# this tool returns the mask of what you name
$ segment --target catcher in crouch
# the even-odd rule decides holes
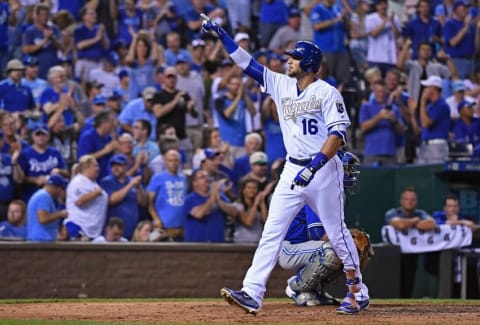
[[[332,305],[340,305],[338,301],[325,291],[325,287],[337,277],[342,274],[342,262],[337,256],[326,236],[319,217],[306,205],[298,214],[292,222],[283,243],[279,259],[279,265],[284,269],[298,273],[287,280],[286,295],[295,301],[298,306]],[[338,153],[342,159],[344,170],[344,187],[350,194],[354,193],[359,172],[356,168],[359,164],[359,159],[350,152]],[[354,228],[350,230],[360,257],[361,268],[365,267],[373,253],[368,234]],[[369,304],[368,287],[362,283],[361,290],[354,295],[362,310],[367,308]]]

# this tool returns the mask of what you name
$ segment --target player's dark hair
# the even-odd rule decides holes
[[[150,122],[148,120],[144,119],[138,119],[137,122],[141,122],[140,123],[142,127],[143,128],[147,130],[147,134],[151,135],[152,126]]]
[[[432,48],[432,43],[428,41],[425,40],[421,41],[418,45],[417,50],[420,50],[421,47],[425,45],[429,46],[431,50]]]
[[[239,180],[238,200],[239,202],[244,205],[245,208],[250,208],[250,207],[247,203],[243,194],[243,191],[247,184],[252,183],[256,184],[258,191],[260,188],[260,182],[257,180],[247,176]]]
[[[118,227],[118,228],[123,230],[124,228],[124,221],[120,218],[116,217],[112,217],[108,220],[107,227],[109,228]]]
[[[445,206],[448,200],[453,200],[458,202],[459,201],[458,197],[454,194],[451,193],[449,194],[444,198],[444,203],[443,201],[444,206]]]
[[[97,128],[109,119],[112,113],[109,109],[104,109],[97,114],[94,119],[94,127]]]

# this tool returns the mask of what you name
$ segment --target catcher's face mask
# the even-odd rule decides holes
[[[360,161],[358,157],[350,152],[345,152],[342,158],[342,162],[344,170],[344,176],[343,183],[344,187],[350,194],[354,194],[358,181],[358,176],[360,172],[356,167],[360,165]]]

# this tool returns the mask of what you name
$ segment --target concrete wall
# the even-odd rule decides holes
[[[220,288],[224,286],[240,289],[243,277],[251,262],[255,247],[248,245],[216,244],[184,244],[172,243],[150,244],[128,243],[120,244],[58,243],[47,244],[3,242],[0,246],[0,298],[80,298],[85,297],[134,298],[185,297],[218,297]],[[399,268],[399,250],[393,246],[375,245],[375,256],[368,267],[364,276],[372,295],[376,297],[397,297],[399,292],[398,276]],[[284,297],[286,279],[291,275],[277,267],[273,272],[267,286],[267,297]],[[328,291],[341,298],[345,293],[344,278],[340,277],[337,284]]]

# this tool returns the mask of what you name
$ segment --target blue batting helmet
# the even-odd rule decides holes
[[[357,168],[358,165],[360,165],[360,161],[357,156],[350,152],[347,151],[343,153],[342,162],[344,170],[344,178],[343,183],[344,187],[350,194],[354,194],[356,186],[358,182],[358,176],[360,172]]]
[[[283,52],[295,59],[300,60],[300,67],[306,72],[312,72],[316,73],[319,69],[322,61],[322,52],[318,46],[313,43],[309,41],[298,41],[293,49]]]

